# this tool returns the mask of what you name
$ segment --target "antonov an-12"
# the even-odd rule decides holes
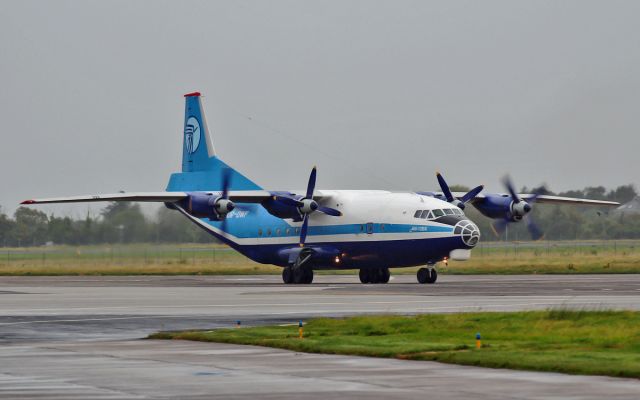
[[[266,190],[217,158],[203,111],[200,92],[185,94],[186,105],[183,138],[182,171],[171,175],[166,192],[135,192],[26,200],[22,204],[85,202],[160,202],[180,213],[218,239],[254,261],[283,267],[282,279],[286,283],[306,284],[312,282],[314,269],[359,269],[361,283],[388,283],[390,276],[389,268],[424,266],[417,271],[418,283],[434,283],[437,278],[436,263],[449,260],[466,260],[480,239],[480,229],[462,212],[468,201],[483,214],[498,221],[493,226],[500,231],[507,223],[520,221],[531,211],[533,202],[567,203],[585,205],[613,206],[619,203],[532,194],[517,194],[510,182],[506,182],[509,194],[481,194],[483,187],[479,186],[467,193],[452,193],[441,175],[437,175],[442,192],[393,192],[378,190],[316,190],[316,168],[311,170],[306,190]],[[531,222],[527,222],[534,239],[541,237],[540,230]]]

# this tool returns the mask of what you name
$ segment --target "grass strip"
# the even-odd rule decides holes
[[[622,311],[572,311],[563,309],[534,312],[488,312],[445,314],[429,314],[413,316],[367,316],[338,319],[319,318],[308,321],[304,328],[304,339],[298,339],[298,326],[271,326],[223,329],[207,331],[161,332],[151,335],[150,339],[179,339],[265,346],[305,352],[394,358],[412,360],[427,360],[458,364],[488,367],[621,377],[640,378],[640,312]],[[475,335],[479,332],[483,338],[481,348],[476,348]]]

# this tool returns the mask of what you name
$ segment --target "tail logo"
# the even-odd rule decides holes
[[[185,143],[186,149],[189,154],[194,153],[197,149],[199,145],[201,133],[200,126],[198,120],[194,117],[190,117],[187,121],[184,132],[185,136]]]

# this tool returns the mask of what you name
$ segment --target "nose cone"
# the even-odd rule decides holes
[[[527,213],[531,211],[531,207],[532,208],[530,204],[526,203],[525,203],[524,207],[524,211]]]
[[[454,229],[454,234],[460,236],[465,245],[471,248],[476,246],[480,238],[480,232],[478,227],[474,223],[467,219],[465,219],[457,223]]]

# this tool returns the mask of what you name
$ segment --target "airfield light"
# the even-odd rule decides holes
[[[476,348],[479,349],[481,348],[481,336],[479,332],[477,333],[476,334]]]
[[[304,333],[303,322],[304,321],[300,320],[298,325],[299,327],[299,338],[302,339],[303,339]]]

